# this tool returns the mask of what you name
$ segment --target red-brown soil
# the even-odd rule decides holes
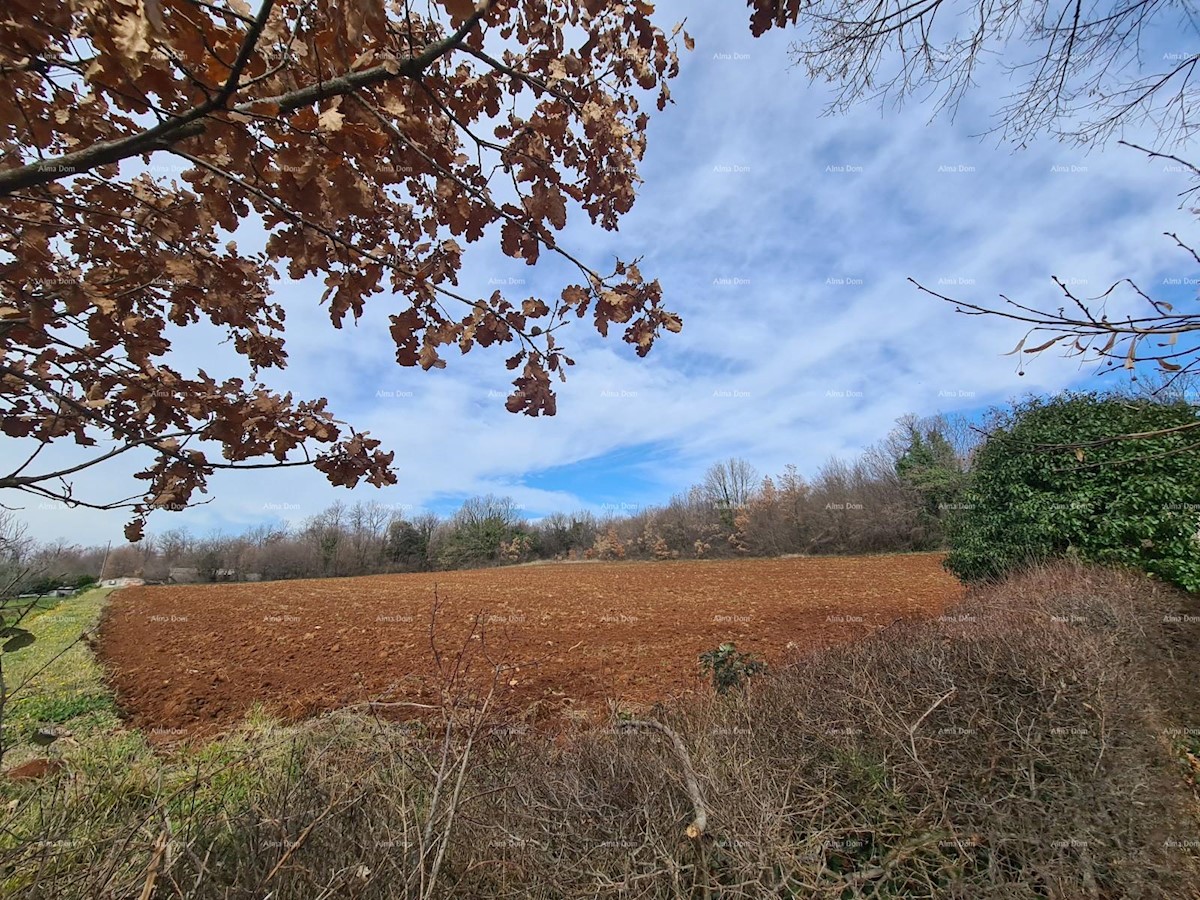
[[[64,769],[65,765],[61,760],[44,758],[35,758],[4,772],[5,776],[11,780],[37,780]]]
[[[103,618],[97,649],[130,723],[162,738],[207,733],[233,726],[256,701],[277,716],[294,719],[372,699],[421,701],[435,697],[441,683],[431,644],[430,625],[435,586],[440,603],[434,635],[447,667],[467,642],[475,675],[493,672],[488,660],[506,664],[496,700],[515,712],[601,711],[610,699],[637,706],[701,687],[697,655],[727,640],[774,663],[799,650],[854,639],[900,618],[934,616],[960,597],[963,588],[942,569],[940,554],[756,560],[553,564],[477,570],[251,584],[133,587],[115,593]],[[474,622],[482,624],[483,638],[470,638]]]

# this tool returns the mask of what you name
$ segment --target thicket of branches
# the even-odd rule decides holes
[[[1194,4],[1151,0],[1106,0],[1085,4],[1068,0],[886,0],[882,3],[859,0],[749,0],[752,31],[757,35],[775,27],[794,26],[801,36],[791,46],[792,57],[814,80],[832,83],[836,90],[830,109],[841,112],[856,103],[874,99],[898,104],[915,95],[934,100],[934,112],[954,112],[965,94],[980,83],[981,70],[991,63],[1008,75],[1014,87],[996,111],[994,129],[1003,139],[1024,142],[1043,133],[1078,144],[1101,143],[1129,126],[1149,122],[1164,143],[1183,143],[1196,134],[1200,90],[1195,81],[1200,33]],[[1166,33],[1176,38],[1165,52],[1148,53]]]
[[[76,583],[82,577],[98,577],[103,568],[107,547],[81,547],[64,541],[38,542],[29,533],[28,529],[13,511],[0,510],[0,601],[27,590],[49,590],[65,582]]]

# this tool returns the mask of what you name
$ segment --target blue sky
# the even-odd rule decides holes
[[[1000,67],[986,68],[953,122],[912,101],[899,110],[865,104],[840,117],[822,116],[829,93],[789,63],[786,31],[751,39],[742,4],[660,4],[660,24],[669,27],[685,15],[696,42],[671,90],[677,103],[652,118],[639,200],[616,234],[593,229],[577,210],[560,242],[602,270],[616,257],[643,257],[641,271],[662,281],[668,306],[683,315],[684,331],[665,336],[645,360],[618,339],[603,340],[579,320],[563,334],[577,365],[560,388],[558,417],[533,419],[504,412],[506,351],[477,350],[430,373],[396,367],[386,327],[387,314],[403,309],[403,298],[377,298],[359,324],[334,332],[318,302],[322,287],[316,282],[282,284],[291,366],[268,381],[299,396],[327,396],[339,417],[369,431],[397,453],[398,486],[334,490],[315,472],[299,470],[217,475],[207,506],[151,518],[151,533],[182,525],[200,534],[280,519],[298,521],[332,503],[374,500],[402,509],[450,512],[464,496],[490,492],[512,496],[529,517],[582,508],[602,512],[658,503],[695,482],[714,460],[740,455],[768,474],[791,462],[810,474],[832,455],[851,456],[878,439],[906,412],[975,411],[1020,395],[1086,384],[1094,369],[1051,355],[1027,362],[1023,378],[1009,352],[1024,332],[1010,322],[962,316],[909,285],[908,276],[965,299],[993,302],[999,293],[1058,306],[1053,274],[1095,295],[1127,275],[1178,300],[1196,299],[1196,284],[1161,287],[1164,278],[1194,279],[1198,273],[1161,233],[1194,231],[1195,217],[1178,207],[1185,176],[1116,143],[1091,152],[1041,140],[1022,150],[977,137],[1006,86]],[[503,256],[493,236],[468,248],[462,284],[486,294],[498,281],[544,297],[555,297],[570,275],[547,256],[535,269]],[[31,501],[20,514],[38,538],[96,542],[120,539],[121,512],[68,511]],[[214,375],[244,374],[203,329],[188,329],[178,337],[175,365],[204,365]],[[133,466],[123,461],[77,482],[80,494],[119,491]]]

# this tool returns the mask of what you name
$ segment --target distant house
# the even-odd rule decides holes
[[[197,568],[193,567],[170,567],[168,574],[167,583],[172,584],[183,584],[196,583],[200,581]]]
[[[19,594],[17,599],[35,599],[45,597],[69,597],[76,593],[76,589],[74,586],[66,585],[54,588],[40,593],[32,592]]]
[[[120,578],[105,579],[102,583],[106,587],[122,587],[142,585],[145,584],[144,579],[136,577],[122,577]]]

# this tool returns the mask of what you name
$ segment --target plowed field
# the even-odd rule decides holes
[[[442,682],[433,648],[435,642],[446,667],[466,645],[474,679],[504,667],[496,701],[517,714],[560,714],[565,710],[599,713],[610,699],[637,706],[701,687],[697,655],[727,640],[776,664],[793,652],[859,637],[899,618],[934,616],[959,597],[962,587],[942,569],[940,554],[759,560],[551,564],[481,570],[249,584],[129,587],[114,594],[102,622],[97,649],[130,723],[155,734],[206,734],[235,724],[255,702],[287,720],[369,700],[423,702],[435,697]],[[435,587],[439,605],[431,642]]]

